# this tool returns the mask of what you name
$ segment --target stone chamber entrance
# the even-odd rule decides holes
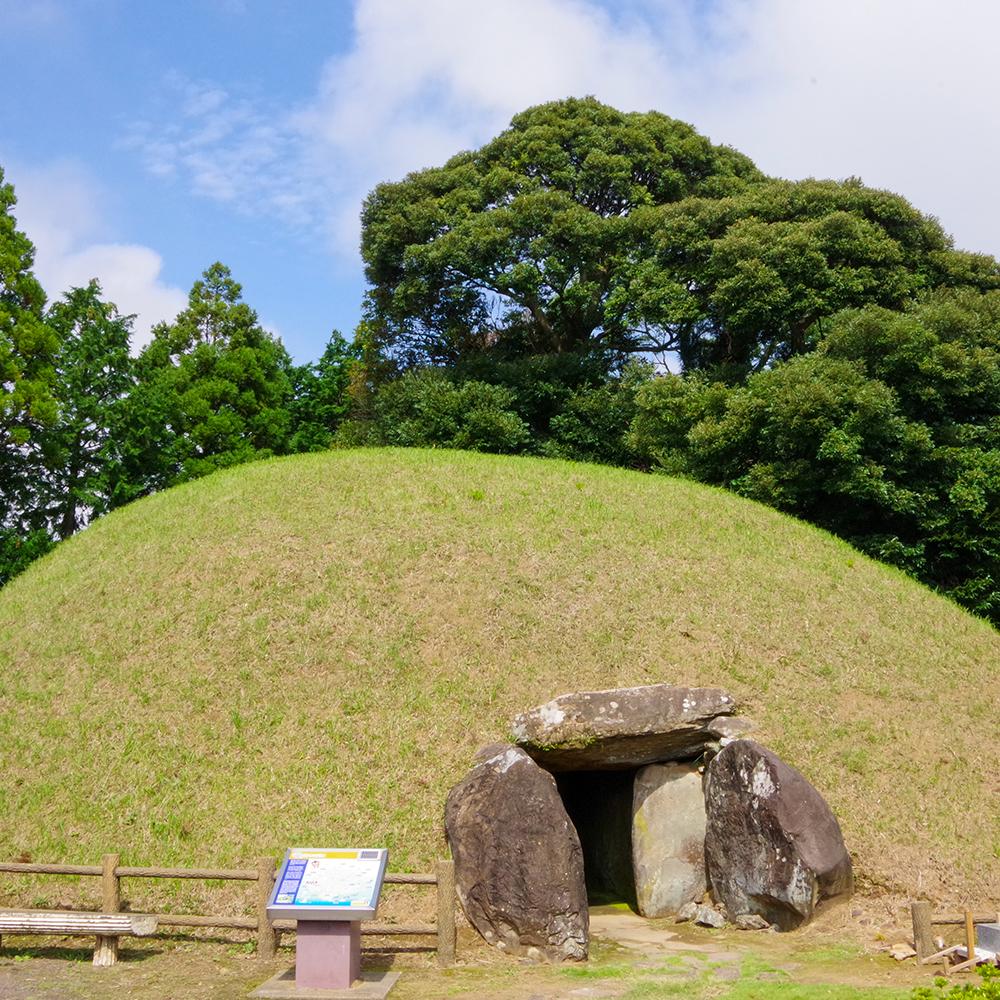
[[[643,917],[664,917],[694,910],[694,920],[791,930],[810,919],[818,901],[852,891],[852,867],[837,821],[824,799],[802,774],[746,735],[752,724],[735,714],[736,700],[720,689],[654,685],[562,695],[513,719],[513,743],[492,744],[480,750],[469,773],[450,790],[445,807],[445,831],[455,859],[457,891],[467,918],[488,942],[509,953],[550,960],[587,958],[590,906],[623,903]]]
[[[578,834],[583,852],[584,873],[588,904],[595,905],[623,903],[638,912],[632,838],[634,784],[637,767],[613,771],[568,771],[554,774],[558,791],[566,811]]]

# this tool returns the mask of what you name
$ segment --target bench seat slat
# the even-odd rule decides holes
[[[0,910],[0,934],[16,934],[91,935],[116,936],[122,935],[145,936],[155,933],[157,926],[156,916],[147,914],[78,912],[31,910]]]

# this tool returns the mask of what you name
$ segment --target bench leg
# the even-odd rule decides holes
[[[106,967],[116,964],[118,957],[119,938],[115,936],[96,935],[96,945],[93,958],[93,966]]]

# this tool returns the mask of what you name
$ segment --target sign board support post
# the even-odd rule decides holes
[[[360,921],[338,921],[300,920],[297,925],[295,980],[297,987],[307,989],[347,989],[360,978],[361,969],[360,936]]]

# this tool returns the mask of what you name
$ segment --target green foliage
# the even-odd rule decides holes
[[[594,386],[585,386],[578,389],[567,399],[563,408],[550,422],[550,436],[541,446],[541,453],[553,457],[623,466],[635,465],[635,456],[629,444],[630,427],[637,414],[636,397],[640,389],[651,381],[653,374],[652,365],[634,360],[628,364],[620,377],[611,379]]]
[[[121,466],[120,443],[126,433],[123,425],[124,399],[133,384],[129,352],[132,317],[122,317],[113,304],[101,301],[99,285],[95,279],[85,288],[74,288],[50,308],[47,319],[60,340],[55,362],[58,417],[43,435],[42,444],[46,472],[38,508],[55,537],[64,538],[109,509]]]
[[[411,174],[401,182],[378,185],[363,208],[362,252],[370,286],[369,311],[381,331],[383,349],[406,364],[453,363],[477,351],[522,355],[600,351],[610,358],[657,345],[640,322],[623,322],[625,312],[607,308],[629,286],[634,268],[632,212],[641,206],[666,204],[693,195],[717,196],[738,190],[760,176],[749,160],[731,149],[714,146],[688,125],[655,112],[623,114],[590,98],[552,102],[514,116],[510,128],[478,151],[459,154],[442,167]]]
[[[52,549],[55,543],[46,528],[14,528],[0,529],[0,586],[19,574],[31,563]]]
[[[530,442],[529,427],[513,409],[514,397],[508,389],[475,381],[456,384],[438,369],[413,369],[381,388],[373,402],[374,418],[368,423],[353,422],[343,425],[337,440],[342,444],[387,444],[414,447],[441,447],[501,453],[525,452]]]
[[[337,428],[345,418],[350,408],[350,390],[352,374],[359,361],[359,351],[345,340],[339,332],[334,331],[319,361],[296,367],[291,370],[292,394],[289,406],[292,427],[287,448],[291,452],[319,451],[331,446]]]
[[[597,353],[581,354],[573,353],[535,354],[522,357],[500,357],[480,352],[470,356],[453,368],[455,381],[479,381],[503,387],[513,396],[513,407],[530,428],[535,443],[549,438],[552,420],[565,411],[573,394],[597,388],[609,380],[607,359]]]
[[[641,459],[666,471],[719,485],[826,527],[876,557],[899,566],[995,622],[1000,622],[1000,294],[944,291],[900,313],[873,306],[836,317],[816,351],[751,376],[744,385],[731,388],[702,379],[660,378],[640,389],[628,443]]]
[[[588,98],[564,100],[528,109],[487,146],[373,191],[364,207],[362,249],[369,283],[368,308],[382,350],[405,365],[432,363],[456,365],[477,354],[499,359],[554,353],[598,353],[611,371],[631,353],[677,352],[686,370],[707,369],[731,381],[813,347],[819,321],[846,307],[876,304],[899,308],[922,290],[942,286],[1000,289],[1000,267],[989,257],[956,252],[940,225],[897,195],[850,180],[789,182],[764,178],[744,156],[700,137],[691,126],[657,113],[624,114]]]
[[[53,378],[52,358],[56,345],[54,333],[44,322],[45,295],[31,270],[35,250],[28,238],[16,228],[16,221],[11,213],[16,203],[12,186],[3,182],[3,171],[0,167],[0,443],[6,460],[11,448],[27,444],[37,428],[51,422],[55,413],[55,402],[51,390]]]
[[[130,429],[117,503],[225,467],[282,453],[288,450],[291,421],[288,406],[291,395],[290,361],[284,347],[259,326],[255,312],[241,300],[241,289],[225,266],[215,262],[193,286],[188,307],[171,323],[154,327],[153,339],[136,361],[137,385],[128,401],[127,416]]]
[[[57,405],[53,387],[55,377],[54,358],[57,347],[57,336],[44,319],[45,293],[31,272],[34,249],[28,238],[17,229],[12,210],[16,203],[12,186],[5,183],[0,168],[0,530],[4,539],[4,562],[8,569],[0,568],[0,582],[4,581],[26,552],[35,551],[36,545],[29,536],[37,526],[33,522],[34,495],[40,473],[40,435],[56,419]]]
[[[933,986],[915,988],[911,993],[912,1000],[1000,1000],[1000,970],[985,964],[977,970],[981,978],[979,983],[967,982],[959,984],[950,982],[942,977],[935,978]]]
[[[920,213],[898,195],[865,187],[855,179],[842,182],[768,180],[725,198],[692,198],[637,213],[637,256],[643,260],[618,304],[625,322],[654,324],[671,333],[685,369],[718,369],[724,377],[740,380],[749,372],[814,347],[818,322],[843,308],[871,303],[900,308],[923,289],[949,284],[985,289],[1000,287],[1000,267],[990,258],[957,253],[936,221]]]
[[[923,428],[932,446],[926,464],[907,469],[909,479],[925,496],[912,537],[888,538],[872,550],[881,558],[907,565],[897,554],[907,544],[917,552],[917,559],[906,567],[971,609],[1000,623],[1000,294],[945,291],[935,294],[901,314],[874,308],[841,316],[819,349],[827,357],[855,357],[868,375],[893,387],[901,413],[913,426]]]

